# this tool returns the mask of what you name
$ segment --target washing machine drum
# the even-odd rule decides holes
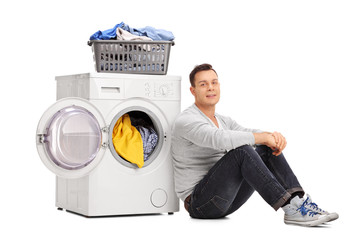
[[[127,111],[124,113],[119,113],[114,119],[109,131],[112,133],[112,140],[110,143],[110,149],[117,160],[126,166],[140,168],[149,165],[152,160],[154,160],[155,156],[159,153],[159,149],[162,144],[162,139],[160,138],[162,131],[159,125],[159,120],[157,120],[156,116],[150,112],[142,109],[144,111],[138,110]]]

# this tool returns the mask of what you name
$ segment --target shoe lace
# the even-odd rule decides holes
[[[298,211],[304,216],[308,214],[309,214],[310,217],[312,217],[320,213],[313,211],[312,210],[307,208],[306,205],[308,205],[308,197],[303,203],[297,210]]]
[[[319,208],[317,204],[313,202],[309,202],[309,197],[307,197],[307,198],[304,203],[305,203],[305,206],[309,206],[309,208],[316,210],[314,211],[324,212],[324,210],[323,210],[320,208]]]

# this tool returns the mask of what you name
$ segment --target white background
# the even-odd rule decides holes
[[[359,110],[360,18],[360,5],[358,1],[320,1],[316,0],[306,1],[226,1],[159,1],[153,0],[119,1],[12,1],[1,7],[0,21],[1,27],[1,85],[0,89],[1,121],[0,215],[2,220],[0,239],[18,239],[26,237],[50,237],[54,239],[130,239],[219,239],[265,237],[276,240],[288,236],[297,239],[307,237],[340,237],[344,234],[356,232],[359,195]],[[221,100],[216,111],[224,115],[229,115],[243,126],[271,131],[280,131],[287,138],[288,146],[284,152],[305,189],[322,208],[340,213],[339,220],[320,228],[303,228],[284,225],[282,211],[275,212],[256,194],[237,212],[222,220],[202,221],[189,218],[181,205],[181,212],[171,215],[142,216],[89,219],[65,212],[57,211],[55,207],[55,176],[45,168],[38,156],[35,143],[36,126],[42,114],[55,100],[55,76],[94,71],[91,49],[87,44],[88,37],[96,31],[108,29],[123,21],[136,29],[148,25],[173,31],[176,45],[172,47],[168,75],[182,75],[182,110],[193,103],[193,99],[189,91],[188,74],[196,64],[208,62],[217,70],[221,84]]]

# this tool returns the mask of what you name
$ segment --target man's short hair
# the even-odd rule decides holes
[[[216,71],[212,68],[212,65],[205,63],[204,64],[198,65],[197,64],[191,72],[189,76],[191,85],[193,87],[195,87],[195,77],[196,73],[200,72],[201,71],[213,70],[217,75]]]

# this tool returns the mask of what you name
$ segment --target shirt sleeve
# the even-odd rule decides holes
[[[213,149],[224,150],[234,149],[243,145],[255,145],[255,140],[254,136],[251,131],[243,131],[238,128],[234,128],[234,130],[223,129],[219,129],[213,126],[209,123],[205,121],[191,121],[192,119],[187,118],[183,118],[175,123],[177,129],[180,136],[193,143],[202,147],[213,148]]]
[[[223,116],[221,117],[225,123],[229,128],[229,129],[237,131],[242,131],[246,132],[259,133],[263,132],[262,130],[258,129],[246,128],[240,125],[235,121],[229,117],[223,117]]]

